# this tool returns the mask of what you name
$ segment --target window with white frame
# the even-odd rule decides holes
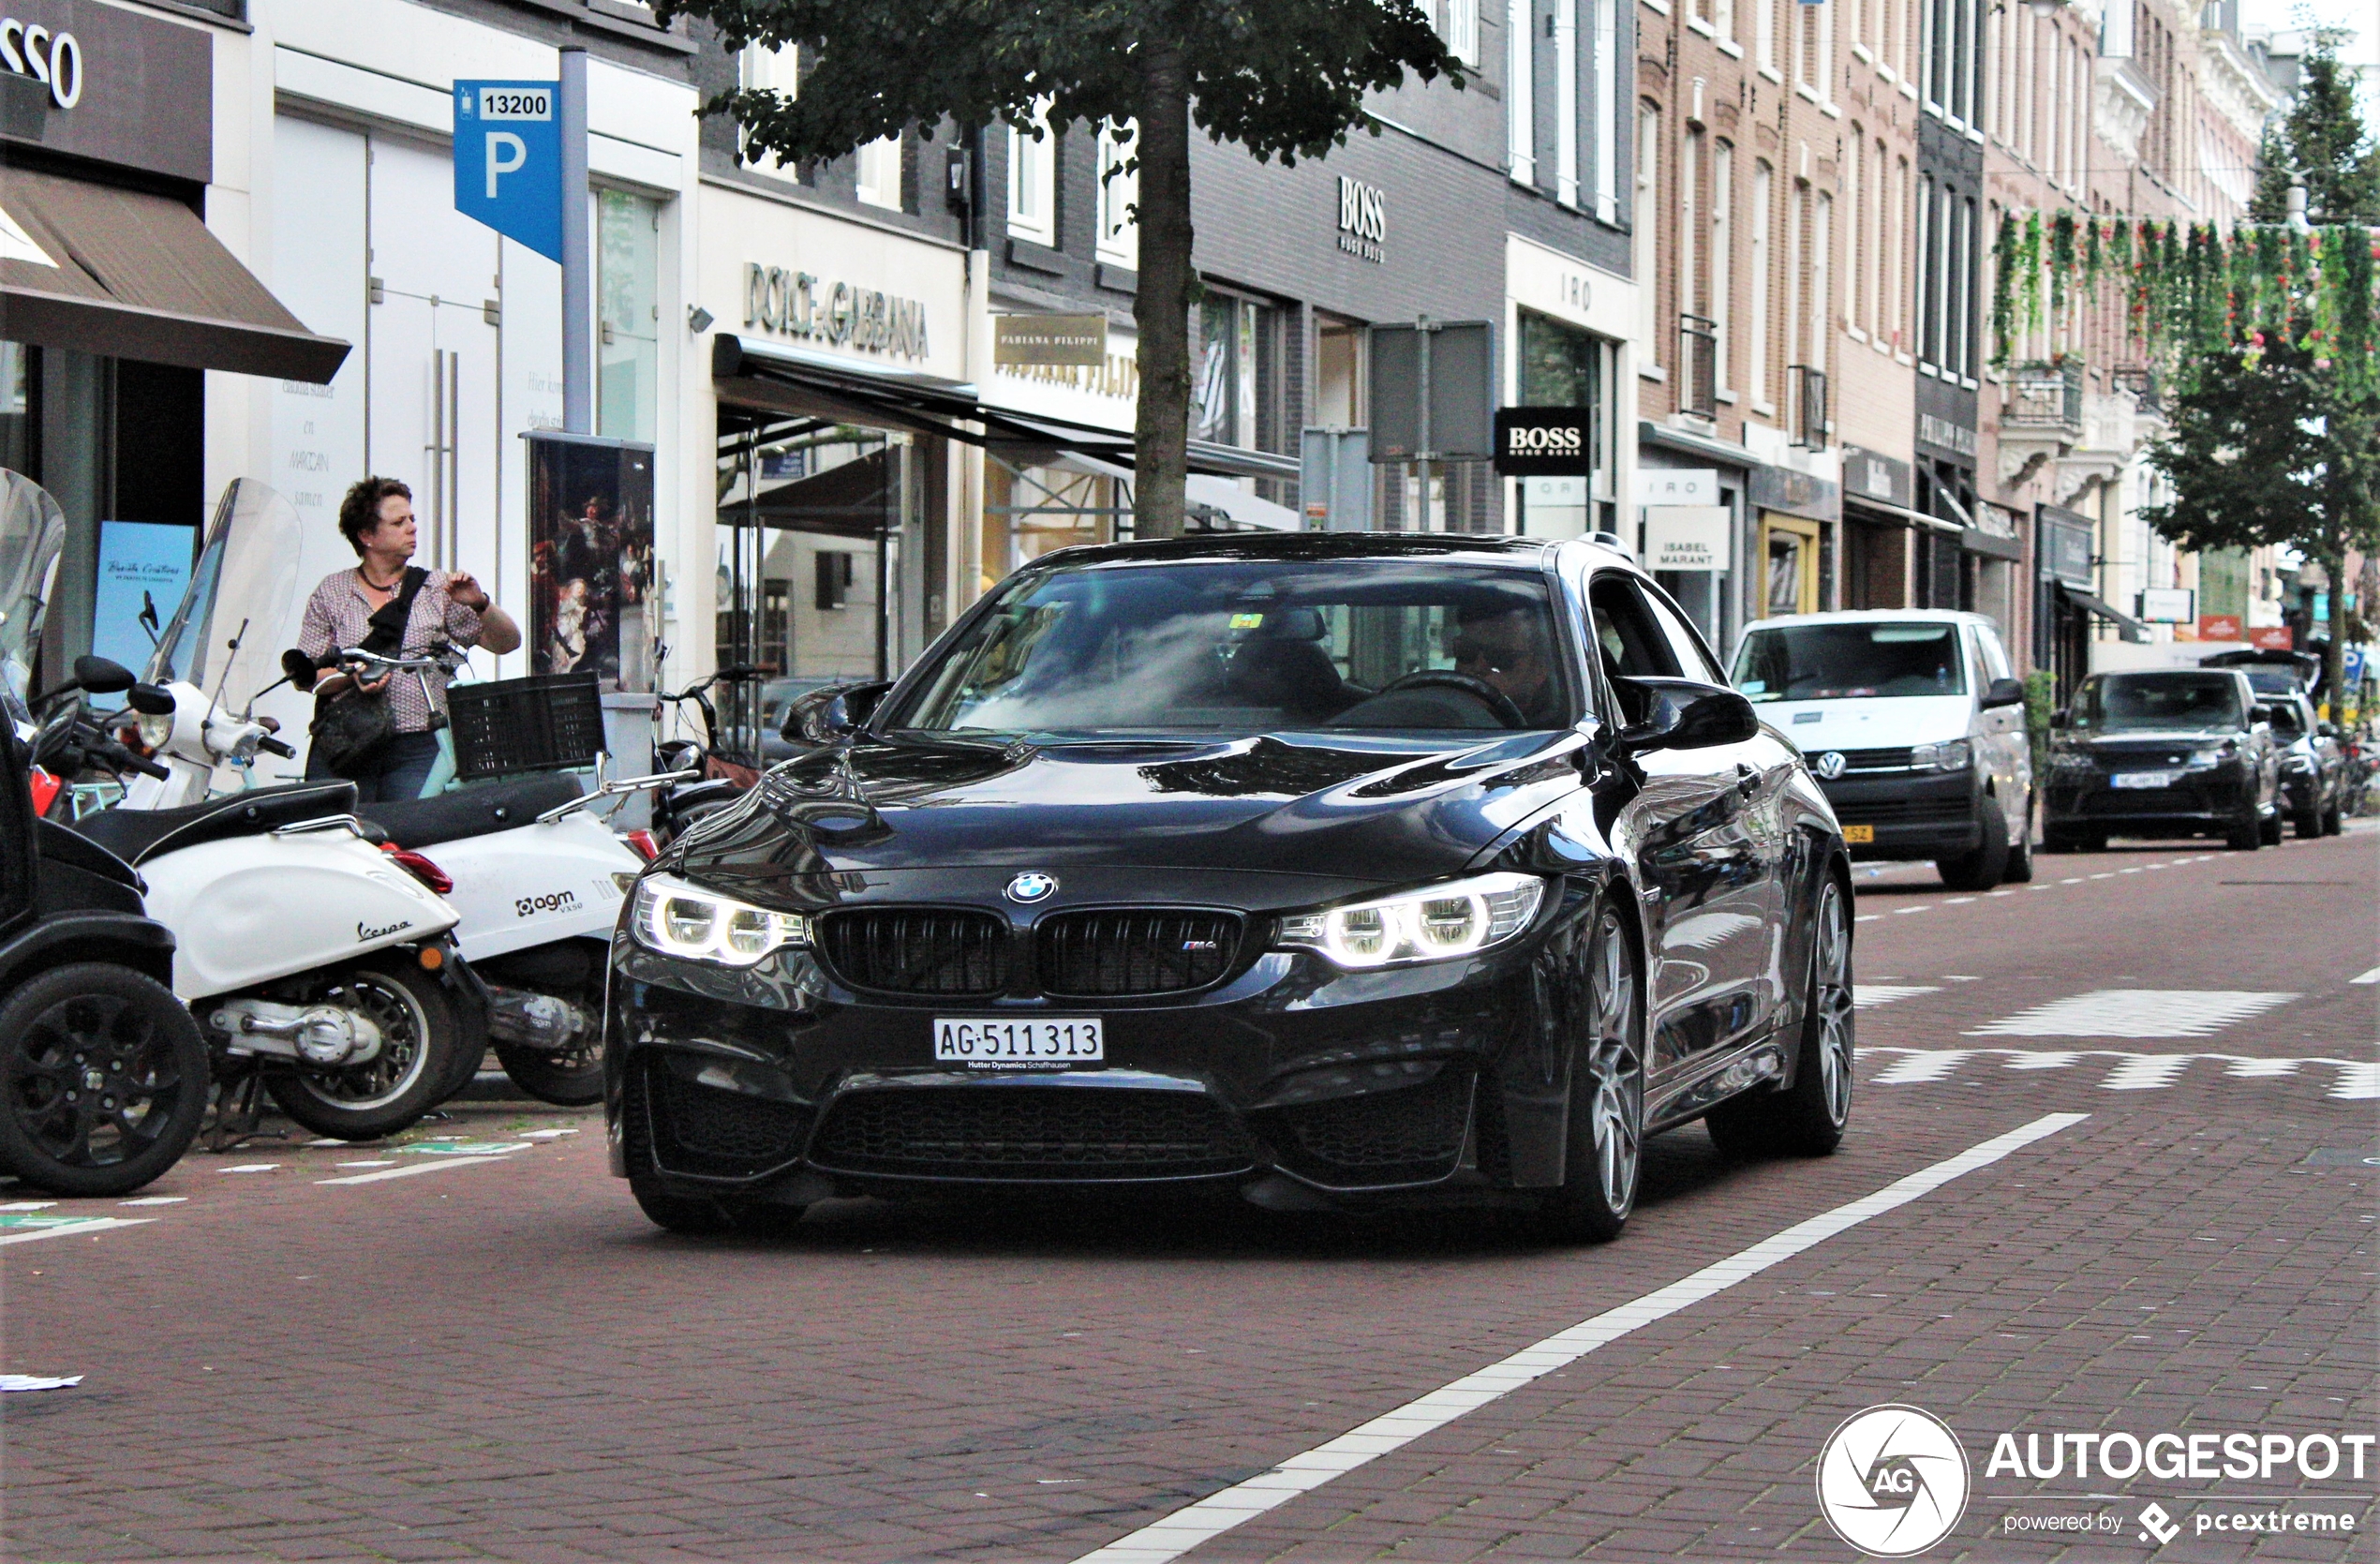
[[[1778,12],[1780,6],[1789,0],[1753,0],[1756,9],[1755,31],[1755,52],[1757,64],[1772,75],[1778,72]]]
[[[1534,28],[1531,23],[1533,0],[1508,0],[1505,99],[1508,129],[1508,166],[1510,178],[1518,185],[1535,186]]]
[[[756,43],[747,46],[737,56],[737,82],[741,91],[771,91],[789,100],[799,96],[798,45],[789,45],[775,50]],[[774,154],[746,146],[742,154],[743,162],[753,170],[789,180],[798,180],[798,167],[785,164]]]
[[[1597,216],[1605,222],[1616,221],[1618,200],[1617,180],[1617,152],[1619,132],[1624,122],[1621,97],[1615,75],[1617,55],[1616,13],[1621,0],[1590,0],[1594,7],[1594,56],[1592,67],[1597,117],[1594,164],[1594,189]]]
[[[1795,4],[1795,82],[1799,92],[1818,101],[1831,101],[1831,64],[1834,21],[1832,5]]]
[[[1703,128],[1689,124],[1685,133],[1676,179],[1679,216],[1675,259],[1677,305],[1682,315],[1699,318],[1705,317],[1701,290],[1701,184],[1706,135]]]
[[[1578,10],[1580,0],[1554,0],[1552,19],[1554,47],[1555,108],[1555,194],[1561,203],[1575,207],[1579,201],[1579,150],[1580,129],[1577,53]]]
[[[1750,322],[1748,334],[1748,381],[1757,410],[1768,410],[1772,282],[1771,239],[1774,175],[1771,167],[1765,160],[1755,160],[1749,212],[1750,231],[1748,246]]]
[[[1640,107],[1637,130],[1635,187],[1632,217],[1634,228],[1634,267],[1640,308],[1640,335],[1647,366],[1658,369],[1664,356],[1661,350],[1663,334],[1659,328],[1657,233],[1661,222],[1658,201],[1658,171],[1660,131],[1660,112],[1648,105]]]
[[[1056,241],[1056,137],[1048,125],[1045,106],[1037,109],[1031,128],[1009,127],[1009,178],[1007,228],[1011,234],[1054,247]]]
[[[902,139],[898,134],[862,145],[854,156],[857,199],[864,203],[897,211],[903,208],[902,177]]]
[[[1707,315],[1712,319],[1715,336],[1715,385],[1722,391],[1732,391],[1730,362],[1732,257],[1733,145],[1723,139],[1714,143],[1710,200],[1710,271]]]
[[[1844,248],[1846,256],[1844,324],[1851,333],[1865,335],[1862,326],[1863,241],[1862,159],[1865,147],[1865,131],[1858,122],[1851,124],[1845,148],[1840,182],[1845,209]]]
[[[1128,268],[1138,268],[1138,139],[1132,126],[1120,131],[1112,126],[1103,125],[1098,135],[1097,250],[1099,260]]]
[[[1480,63],[1480,0],[1443,0],[1442,7],[1434,4],[1433,10],[1442,10],[1441,36],[1449,51],[1467,65],[1476,67]]]

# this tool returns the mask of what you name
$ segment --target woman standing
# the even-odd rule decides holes
[[[416,526],[408,485],[394,479],[371,477],[351,485],[340,506],[338,526],[359,557],[358,567],[335,573],[320,582],[305,608],[299,649],[318,660],[335,648],[355,648],[380,634],[371,648],[394,657],[420,657],[440,641],[464,648],[483,645],[498,655],[516,649],[522,638],[515,623],[468,573],[421,570],[409,564],[416,546]],[[348,779],[357,782],[363,803],[417,797],[440,755],[431,716],[445,713],[447,678],[441,671],[422,675],[389,676],[358,683],[337,674],[317,683],[317,739],[309,752],[306,780]],[[323,737],[326,715],[335,703],[384,700],[392,735],[336,766]]]

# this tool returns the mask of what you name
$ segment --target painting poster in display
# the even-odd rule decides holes
[[[594,671],[605,692],[647,692],[653,687],[655,621],[647,617],[647,596],[653,579],[654,499],[653,447],[645,444],[539,431],[528,434],[530,592],[528,636],[532,673],[543,675]]]

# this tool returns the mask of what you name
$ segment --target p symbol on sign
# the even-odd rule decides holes
[[[486,200],[498,200],[498,180],[501,175],[518,171],[526,165],[528,155],[527,144],[519,135],[507,131],[491,131],[486,133]]]

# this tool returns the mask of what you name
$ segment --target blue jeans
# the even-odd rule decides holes
[[[383,748],[371,773],[351,779],[357,783],[360,803],[406,800],[418,797],[440,754],[437,735],[426,732],[398,734]],[[319,752],[310,752],[305,776],[307,782],[327,782],[343,780],[324,764]]]

